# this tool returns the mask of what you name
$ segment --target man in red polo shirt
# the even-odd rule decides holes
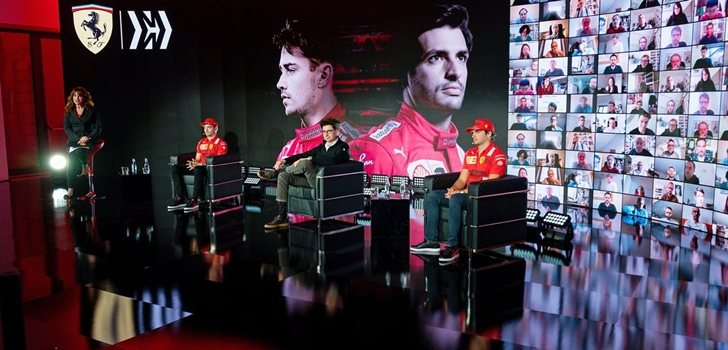
[[[227,154],[228,146],[226,142],[217,135],[218,129],[218,123],[213,117],[209,117],[199,124],[203,128],[205,137],[201,138],[197,144],[195,158],[190,160],[184,165],[180,164],[172,165],[170,169],[174,188],[176,191],[168,208],[169,211],[184,209],[185,212],[191,212],[199,210],[199,205],[200,197],[204,190],[204,183],[206,175],[205,161],[208,156],[217,156]],[[185,187],[182,179],[184,174],[194,173],[194,187],[192,196],[188,201]]]
[[[476,119],[474,125],[466,130],[471,133],[474,147],[468,150],[464,157],[464,164],[459,177],[451,187],[446,190],[438,190],[429,192],[426,197],[424,206],[426,218],[425,233],[425,241],[410,247],[412,253],[433,255],[440,254],[439,260],[441,264],[449,264],[458,258],[459,252],[457,248],[463,207],[468,203],[467,187],[469,183],[498,178],[505,174],[507,161],[506,154],[492,141],[495,134],[493,123],[486,119]],[[449,235],[444,250],[440,251],[440,245],[437,241],[438,234],[439,208],[441,203],[447,203],[449,207]]]

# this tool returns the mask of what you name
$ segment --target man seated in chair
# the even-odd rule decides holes
[[[288,195],[289,185],[297,186],[314,187],[319,166],[336,165],[348,161],[350,157],[348,144],[341,140],[338,135],[339,120],[327,117],[319,122],[322,132],[323,142],[314,149],[279,160],[275,163],[274,170],[260,171],[259,176],[264,179],[269,180],[277,178],[276,200],[279,211],[272,221],[264,225],[264,229],[275,229],[288,227]]]
[[[205,162],[207,157],[225,155],[228,151],[228,146],[226,142],[217,135],[218,129],[218,123],[213,117],[209,117],[199,124],[203,128],[205,136],[198,141],[196,148],[196,153],[194,159],[187,160],[186,164],[173,164],[170,168],[170,172],[175,191],[176,191],[168,208],[169,212],[182,209],[186,212],[193,212],[199,210],[199,202],[204,189],[206,174]],[[192,197],[188,200],[186,190],[183,179],[184,174],[194,173],[194,184]]]
[[[411,252],[417,254],[427,254],[431,255],[440,254],[439,260],[441,264],[449,264],[458,258],[459,254],[458,248],[460,227],[462,220],[462,209],[466,207],[468,198],[467,191],[468,184],[485,180],[499,178],[505,174],[507,161],[505,153],[492,141],[495,134],[493,123],[486,119],[476,119],[474,125],[468,128],[466,132],[471,132],[474,147],[468,150],[464,157],[464,165],[458,178],[452,186],[446,190],[436,190],[428,193],[424,203],[426,217],[425,234],[425,241],[410,247]],[[448,203],[449,209],[449,235],[444,250],[440,251],[440,245],[437,241],[438,234],[439,210],[440,204]]]

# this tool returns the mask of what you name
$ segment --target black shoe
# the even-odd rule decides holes
[[[459,258],[459,251],[456,247],[450,246],[446,246],[446,247],[442,252],[440,255],[439,259],[440,265],[447,265],[452,263]]]
[[[276,229],[287,228],[289,225],[289,223],[287,215],[277,215],[272,221],[264,225],[265,230],[266,229]]]
[[[279,172],[278,170],[268,170],[262,169],[257,172],[257,176],[261,179],[266,180],[277,180],[277,179]]]
[[[199,210],[199,200],[197,199],[190,199],[184,207],[184,212],[186,213],[195,212]]]
[[[183,209],[186,205],[187,203],[186,199],[179,197],[175,197],[169,202],[171,203],[167,206],[168,211],[174,211]]]
[[[417,254],[436,255],[440,253],[440,243],[436,242],[424,240],[420,243],[415,245],[410,246],[410,252]]]

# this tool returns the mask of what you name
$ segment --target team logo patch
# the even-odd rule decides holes
[[[92,4],[86,5],[72,6],[73,17],[73,21],[76,33],[83,46],[93,53],[96,54],[103,50],[108,43],[113,30],[113,9],[109,7]]]
[[[377,129],[378,130],[373,131],[369,137],[377,141],[379,141],[393,131],[393,130],[401,125],[401,123],[393,120],[389,120],[391,121],[386,122],[382,127]]]
[[[482,164],[484,163],[486,158],[484,157],[486,156],[481,156],[479,159],[479,163]]]
[[[201,144],[200,146],[200,150],[207,150],[208,148],[208,144]]]
[[[466,164],[475,164],[476,162],[477,156],[467,156],[466,159]]]
[[[435,174],[444,173],[448,171],[447,168],[443,162],[439,160],[433,160],[421,159],[416,161],[410,162],[407,166],[407,171],[408,175],[420,177]]]

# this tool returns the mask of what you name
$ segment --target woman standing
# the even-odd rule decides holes
[[[64,197],[69,205],[74,195],[74,190],[73,186],[78,174],[86,174],[88,169],[87,156],[89,149],[93,147],[101,134],[102,130],[100,116],[94,107],[95,105],[92,97],[88,90],[83,87],[75,87],[71,92],[67,98],[64,117],[64,129],[67,136],[67,145],[69,148],[69,158],[67,170],[67,180],[68,192]]]

